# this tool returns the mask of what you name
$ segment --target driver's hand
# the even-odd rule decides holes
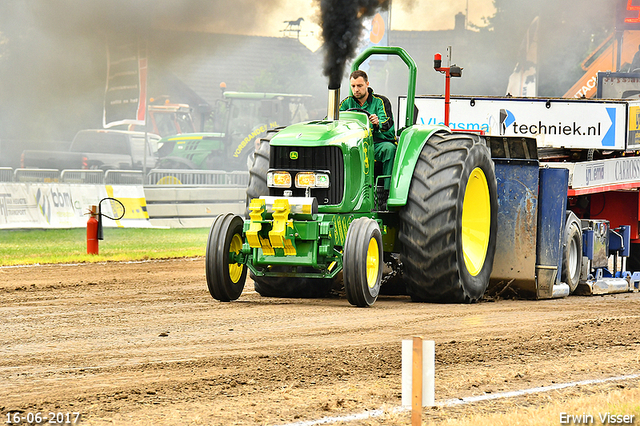
[[[379,119],[377,115],[375,114],[371,114],[369,117],[370,122],[375,126],[377,126],[379,123]]]

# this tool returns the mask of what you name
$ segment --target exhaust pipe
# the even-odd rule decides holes
[[[339,85],[333,88],[329,86],[328,106],[327,121],[334,121],[339,119],[340,92],[340,87]]]

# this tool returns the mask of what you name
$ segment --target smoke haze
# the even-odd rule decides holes
[[[373,16],[380,7],[388,7],[388,0],[381,1],[377,0],[356,0],[352,1],[336,0],[320,0],[322,36],[324,41],[325,58],[324,73],[329,79],[329,88],[335,89],[339,87],[347,61],[354,57],[363,29],[362,19]]]
[[[67,0],[1,0],[0,5],[0,138],[18,139],[33,138],[70,140],[78,129],[78,123],[87,123],[87,117],[101,117],[102,99],[106,81],[106,46],[110,40],[126,38],[147,40],[149,51],[154,53],[153,61],[166,65],[179,60],[181,56],[199,48],[187,34],[183,40],[175,30],[169,37],[167,29],[193,30],[205,26],[224,32],[230,28],[250,28],[271,10],[281,7],[281,0],[233,0],[111,0],[107,1]],[[96,120],[94,125],[99,126],[101,122]]]
[[[265,20],[290,5],[289,0],[0,0],[0,140],[69,140],[83,127],[102,125],[102,104],[106,80],[106,45],[114,37],[143,37],[149,42],[150,60],[168,67],[179,65],[183,55],[206,48],[206,54],[215,58],[217,47],[194,44],[193,31],[204,30],[217,33],[256,34],[256,28],[265,28]],[[443,52],[453,43],[454,61],[465,68],[463,78],[452,83],[453,94],[504,95],[508,77],[514,67],[524,32],[534,17],[540,14],[539,95],[544,96],[561,96],[582,74],[580,63],[613,29],[612,0],[538,0],[492,0],[493,9],[487,9],[487,0],[468,0],[470,23],[481,24],[476,11],[484,7],[483,13],[496,13],[481,30],[453,30],[453,14],[465,11],[466,0],[394,0],[390,44],[404,46],[419,64],[418,92],[422,94],[441,94],[443,83],[432,70],[433,52]],[[387,3],[376,0],[294,0],[307,5],[317,16],[304,21],[321,24],[326,53],[323,71],[332,86],[340,82],[350,59],[354,57],[364,17],[370,16]],[[401,68],[390,61],[385,70],[374,78],[376,89],[392,88]],[[260,68],[262,64],[247,61],[246,67]],[[401,30],[422,30],[427,32],[415,35]],[[168,29],[192,31],[190,36],[174,30],[168,35]],[[298,19],[299,9],[290,11],[296,15],[284,19]],[[309,65],[312,70],[320,74],[319,66]],[[398,90],[406,90],[406,85],[398,83]],[[1,163],[6,151],[0,151]],[[283,25],[280,18],[274,25]]]
[[[221,32],[233,28],[249,28],[269,11],[280,6],[280,0],[268,0],[257,2],[253,0],[235,0],[231,2],[227,0],[112,0],[105,2],[78,0],[32,0],[28,3],[35,20],[49,33],[74,37],[78,35],[88,36],[105,34],[140,35],[159,28],[201,28],[205,26],[212,28],[219,28]]]

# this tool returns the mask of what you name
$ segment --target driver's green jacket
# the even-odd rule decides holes
[[[383,141],[396,142],[395,129],[392,114],[392,107],[390,101],[384,96],[375,94],[370,86],[368,89],[369,96],[363,106],[352,96],[345,98],[340,105],[340,110],[343,111],[353,108],[358,108],[363,109],[372,114],[376,114],[379,120],[379,125],[373,126],[373,135],[374,143]]]

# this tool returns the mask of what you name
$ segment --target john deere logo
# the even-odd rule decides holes
[[[291,160],[297,160],[298,158],[298,152],[294,151],[291,151],[289,155]]]

